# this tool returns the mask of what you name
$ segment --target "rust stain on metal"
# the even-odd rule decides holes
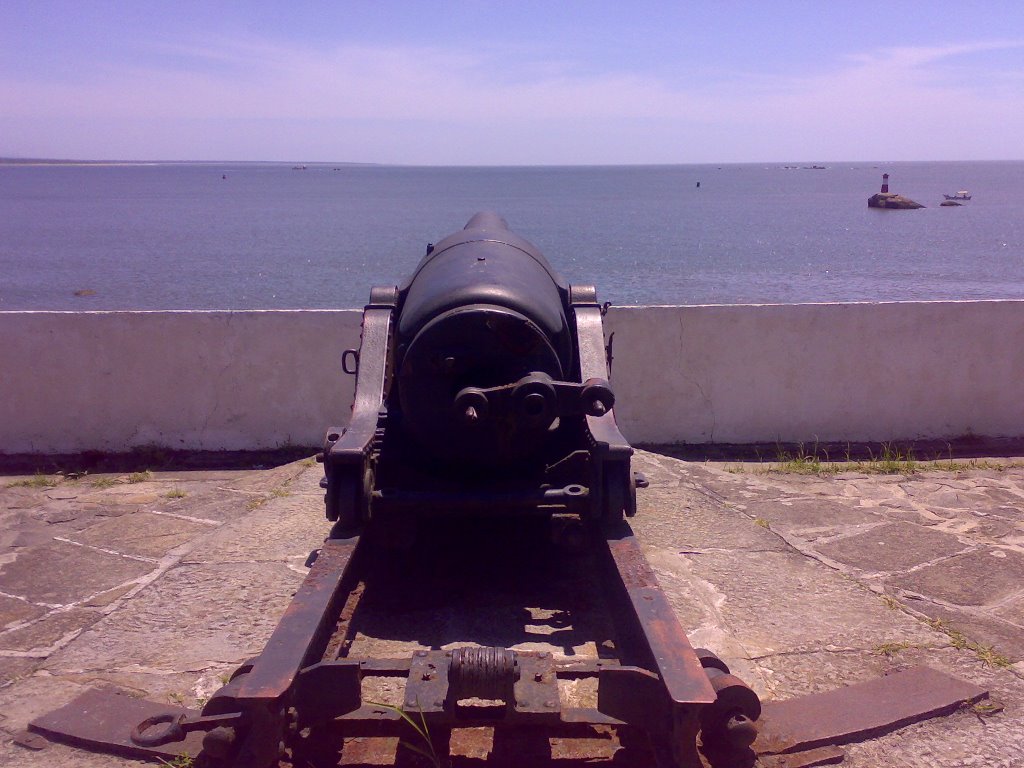
[[[290,688],[302,667],[315,660],[309,658],[318,651],[322,654],[333,628],[327,623],[338,601],[346,597],[343,588],[359,539],[337,540],[327,539],[319,556],[294,597],[238,694],[238,698],[253,700],[270,700],[278,698]]]
[[[640,633],[645,655],[661,679],[670,699],[678,704],[708,704],[715,701],[716,695],[700,662],[645,557],[639,544],[628,525],[623,523],[615,537],[607,539],[606,544],[618,579],[625,588],[627,603],[634,615],[635,625]]]
[[[612,539],[608,541],[608,546],[614,559],[616,568],[622,579],[623,586],[629,589],[657,586],[657,579],[638,544],[632,535],[618,540]]]

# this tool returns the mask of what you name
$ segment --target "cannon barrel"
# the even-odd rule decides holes
[[[463,228],[430,246],[409,279],[400,286],[375,288],[364,311],[361,347],[345,357],[358,359],[355,401],[349,427],[328,429],[324,453],[327,516],[356,527],[376,515],[483,514],[530,511],[549,514],[559,508],[612,520],[635,512],[635,490],[629,463],[632,450],[615,425],[601,310],[592,286],[568,285],[534,245],[511,231],[500,215],[486,212],[475,214]]]
[[[492,213],[477,213],[464,228],[431,247],[409,280],[401,289],[402,301],[398,311],[396,372],[397,376],[396,423],[430,457],[449,462],[463,462],[482,467],[507,467],[536,452],[538,443],[544,441],[556,415],[552,392],[532,394],[533,412],[520,414],[526,418],[502,418],[495,408],[487,408],[484,390],[521,381],[531,375],[562,381],[573,375],[575,360],[568,318],[568,286],[532,244],[511,232],[502,218]]]

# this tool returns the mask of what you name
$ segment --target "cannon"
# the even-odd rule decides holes
[[[374,288],[363,313],[360,346],[342,354],[342,368],[356,377],[353,407],[347,426],[328,428],[322,454],[326,516],[334,525],[260,656],[243,664],[198,712],[154,708],[134,722],[129,745],[136,755],[200,736],[205,764],[237,768],[268,768],[283,761],[293,765],[336,765],[346,738],[409,736],[414,722],[440,765],[454,729],[490,727],[496,744],[515,732],[566,738],[604,738],[611,729],[624,747],[639,733],[661,766],[700,768],[699,734],[705,754],[749,751],[761,707],[757,697],[714,653],[692,648],[626,520],[636,513],[636,489],[646,482],[631,471],[632,449],[616,426],[602,311],[593,286],[566,284],[537,249],[516,234],[495,214],[479,213],[462,230],[429,247],[405,285]],[[594,600],[606,606],[614,627],[613,649],[593,658],[558,657],[550,651],[469,645],[416,650],[410,658],[360,657],[348,651],[368,574],[394,561],[385,555],[397,542],[415,546],[415,528],[426,521],[458,526],[464,518],[496,526],[567,518],[585,532]],[[402,706],[383,706],[366,696],[377,677],[402,680]],[[596,699],[587,704],[564,702],[560,684],[596,680]]]
[[[756,694],[712,651],[692,647],[627,521],[636,513],[636,489],[647,483],[630,469],[632,450],[616,426],[609,374],[611,354],[594,288],[567,284],[533,246],[511,232],[499,216],[482,212],[462,230],[431,246],[405,285],[373,289],[363,315],[360,347],[343,353],[342,367],[357,378],[348,426],[328,428],[322,454],[326,515],[335,525],[310,561],[310,569],[260,655],[242,664],[198,711],[92,690],[29,726],[46,735],[136,757],[172,757],[201,746],[201,765],[231,768],[337,765],[349,743],[377,736],[403,739],[397,762],[428,754],[430,765],[444,765],[454,729],[493,730],[493,753],[519,733],[526,738],[608,739],[611,731],[625,749],[646,749],[646,762],[672,768],[752,765],[762,706]],[[416,544],[415,529],[426,521],[460,526],[466,518],[493,529],[567,518],[586,532],[594,600],[607,607],[613,630],[592,658],[513,648],[429,641],[407,658],[376,658],[351,653],[359,606],[375,573],[394,564],[387,549]],[[774,704],[760,752],[788,751],[880,732],[984,696],[986,692],[923,667],[850,688]],[[367,695],[393,682],[399,679],[402,705],[382,705]],[[587,702],[563,698],[562,686],[588,680],[597,693]],[[941,705],[920,692],[941,690]],[[512,747],[515,764],[530,764]]]
[[[505,221],[493,213],[478,213],[461,230],[429,248],[404,286],[374,288],[364,313],[360,349],[345,352],[346,369],[356,374],[355,402],[348,427],[328,429],[323,452],[326,516],[343,532],[372,524],[393,530],[413,516],[458,513],[478,514],[575,512],[590,519],[613,521],[634,515],[636,478],[629,469],[632,450],[615,424],[601,309],[592,285],[568,285],[534,246],[509,230]]]

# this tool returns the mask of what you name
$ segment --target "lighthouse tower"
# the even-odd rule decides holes
[[[872,208],[903,209],[908,209],[923,208],[924,206],[899,194],[890,193],[889,188],[889,173],[884,173],[882,178],[881,191],[871,196],[868,200],[868,206]]]

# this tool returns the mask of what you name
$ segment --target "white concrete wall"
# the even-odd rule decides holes
[[[340,371],[340,356],[345,347],[358,346],[361,311],[150,312],[0,312],[0,452],[77,452],[87,450],[121,451],[144,445],[214,450],[276,447],[282,444],[319,445],[327,426],[348,423],[354,380]]]
[[[611,308],[605,330],[615,333],[613,376],[618,402],[616,410],[623,432],[634,442],[728,442],[866,440],[972,435],[1024,437],[1024,301]],[[326,427],[347,422],[354,380],[340,371],[341,350],[359,345],[359,310],[331,311],[145,312],[0,312],[0,452],[118,451],[144,445],[214,450],[276,447],[284,443],[318,445]]]
[[[625,436],[636,442],[858,441],[950,437],[970,434],[995,437],[1024,436],[1024,301],[986,301],[970,302],[884,303],[620,308],[609,313],[608,329],[615,330],[612,378],[618,399],[617,414]]]

